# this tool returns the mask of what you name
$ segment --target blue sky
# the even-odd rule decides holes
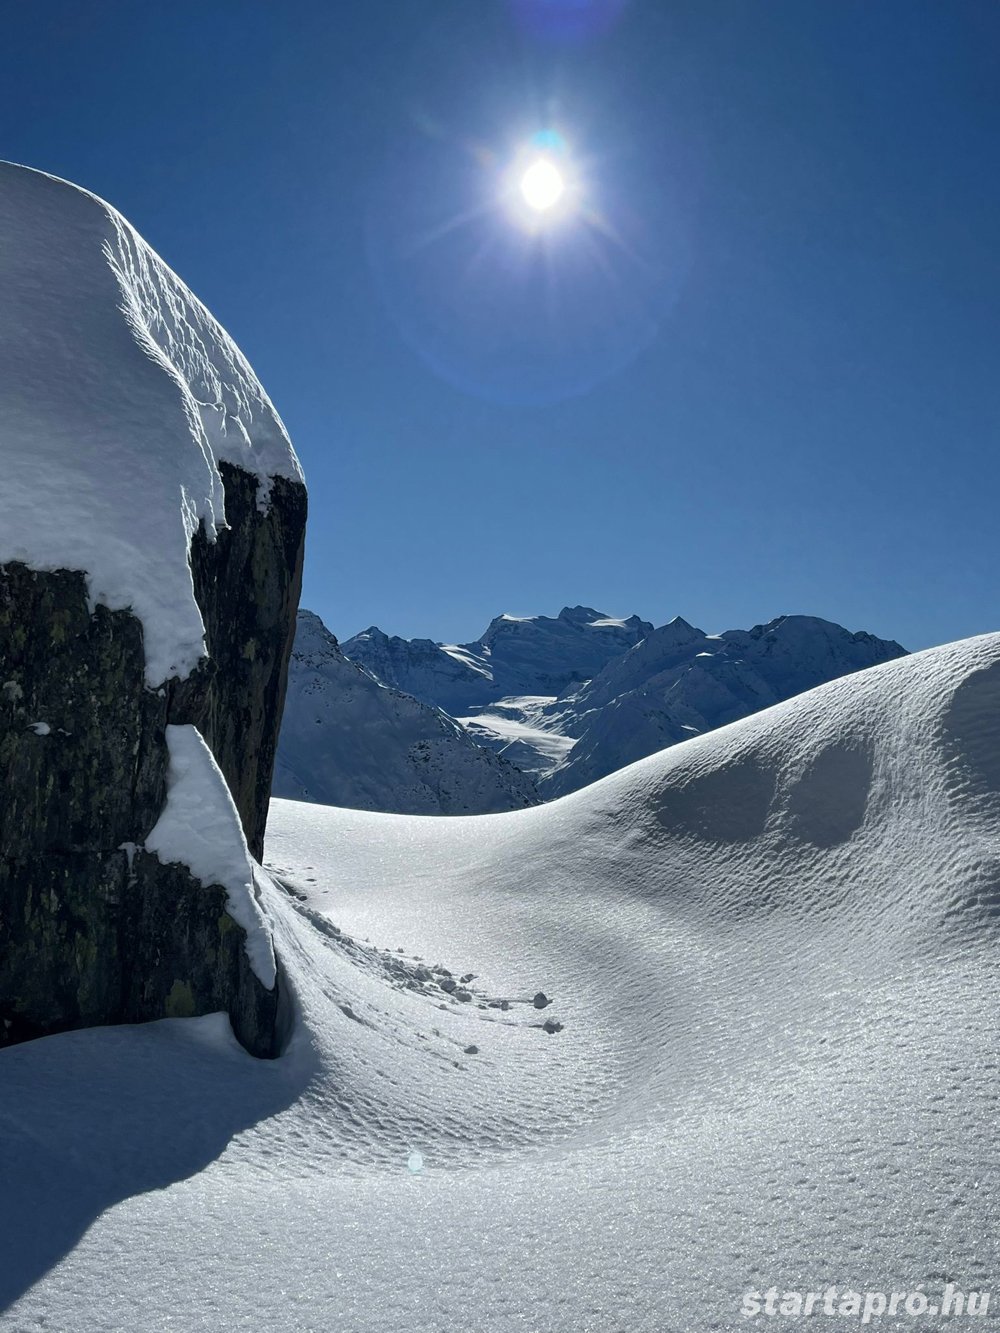
[[[72,178],[116,204],[211,308],[245,350],[287,423],[307,473],[312,500],[304,599],[342,638],[373,622],[390,632],[450,640],[476,637],[494,613],[554,613],[566,602],[663,621],[678,613],[711,632],[795,612],[818,614],[919,647],[1000,627],[997,429],[1000,289],[1000,6],[988,0],[459,0],[84,2],[38,3],[5,13],[0,58],[0,155]],[[454,224],[483,203],[527,135],[556,126],[567,139],[589,215],[532,239],[498,206]]]

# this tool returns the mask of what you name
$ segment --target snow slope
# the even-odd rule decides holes
[[[533,780],[490,750],[480,747],[461,726],[438,710],[381,684],[365,669],[343,656],[336,640],[313,612],[299,611],[273,785],[275,795],[345,807],[413,814],[480,814],[519,809],[539,800]]]
[[[1000,905],[1000,634],[914,655],[841,680],[656,755],[560,801],[510,814],[447,821],[275,802],[268,848],[273,871],[289,888],[264,891],[291,1006],[286,1054],[273,1063],[245,1057],[215,1018],[58,1036],[0,1053],[1,1292],[12,1303],[0,1328],[15,1330],[315,1330],[353,1332],[715,1333],[754,1326],[739,1313],[748,1288],[892,1290],[990,1289],[1000,1262],[1000,1149],[997,1142],[1000,981],[995,961]],[[881,1329],[956,1327],[962,1322],[900,1317],[872,1324]]]
[[[261,478],[261,504],[275,475],[301,480],[301,473],[283,425],[244,356],[200,302],[112,207],[75,185],[27,168],[0,162],[0,452],[5,463],[0,501],[0,563],[20,561],[37,570],[84,569],[91,599],[115,609],[132,608],[143,624],[148,685],[187,675],[204,652],[204,630],[187,563],[190,538],[202,521],[210,537],[225,524],[224,498],[218,463],[224,459]]]
[[[512,696],[484,706],[479,712],[457,719],[481,745],[489,746],[506,759],[537,779],[565,760],[575,744],[575,738],[562,733],[559,712],[552,712],[557,699],[552,696]]]

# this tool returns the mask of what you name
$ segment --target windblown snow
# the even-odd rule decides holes
[[[63,1034],[0,1053],[4,1329],[151,1330],[210,1328],[392,1333],[431,1330],[661,1333],[745,1329],[741,1298],[748,1289],[894,1291],[988,1290],[999,1268],[1000,1180],[997,1140],[1000,985],[995,960],[1000,904],[1000,634],[900,659],[837,681],[651,757],[551,804],[503,815],[442,821],[274,802],[268,848],[273,885],[261,889],[290,1003],[286,1052],[275,1062],[256,1062],[238,1049],[219,1018]],[[900,1315],[881,1328],[941,1327]]]
[[[27,168],[0,162],[0,300],[0,400],[4,405],[0,444],[4,461],[0,563],[20,561],[37,570],[84,570],[91,602],[133,611],[143,625],[148,685],[187,675],[204,652],[204,634],[188,563],[189,541],[201,522],[211,538],[226,522],[219,461],[230,462],[259,477],[258,503],[266,504],[272,477],[302,478],[283,425],[258,380],[233,342],[193,294],[110,205],[72,184]]]

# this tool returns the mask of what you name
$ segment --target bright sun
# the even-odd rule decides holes
[[[521,175],[519,186],[522,197],[529,208],[538,213],[545,213],[559,203],[566,190],[566,183],[560,170],[549,158],[539,157],[532,162]]]

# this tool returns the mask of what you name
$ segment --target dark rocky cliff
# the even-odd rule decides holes
[[[222,462],[228,526],[213,543],[197,532],[190,551],[194,590],[205,621],[208,656],[186,681],[169,681],[156,692],[145,687],[142,625],[129,612],[88,607],[84,576],[78,572],[38,573],[16,563],[0,567],[0,969],[0,1045],[79,1026],[228,1011],[239,1040],[256,1055],[274,1054],[278,988],[266,990],[249,967],[242,930],[229,916],[222,887],[205,888],[184,866],[167,866],[141,848],[164,806],[168,757],[163,728],[172,723],[193,723],[206,739],[233,794],[251,851],[259,858],[301,579],[306,507],[304,486],[275,477],[267,508],[257,508],[257,478]]]

